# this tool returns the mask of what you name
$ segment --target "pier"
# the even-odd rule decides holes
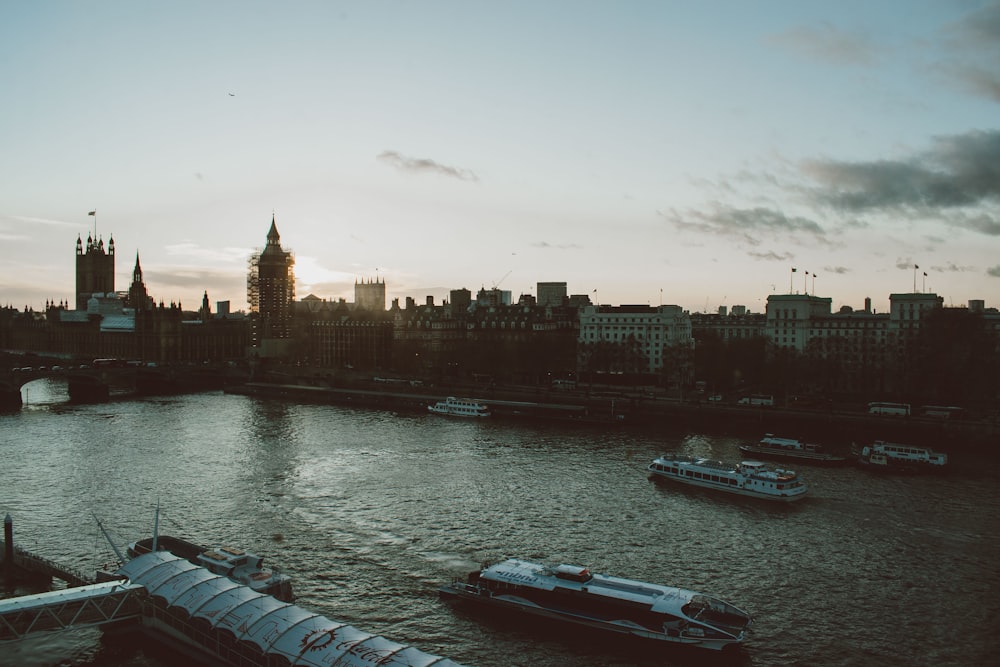
[[[130,622],[164,640],[197,652],[214,664],[268,667],[276,665],[298,666],[371,665],[429,667],[462,667],[453,661],[328,618],[258,591],[166,551],[154,551],[133,558],[113,572],[103,573],[98,582],[52,562],[14,547],[12,540],[12,524],[9,514],[5,520],[4,571],[9,576],[32,574],[85,583],[60,590],[0,600],[0,645],[42,632],[62,631]]]

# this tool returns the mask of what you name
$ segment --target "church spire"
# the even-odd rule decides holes
[[[276,227],[275,218],[273,213],[272,216],[272,224],[267,235],[267,245],[280,245],[280,237]]]
[[[141,284],[143,281],[142,277],[142,273],[139,258],[139,254],[137,250],[136,257],[135,266],[133,272],[133,277],[132,279],[133,283],[137,283]]]

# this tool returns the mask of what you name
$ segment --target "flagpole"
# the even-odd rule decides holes
[[[919,266],[918,265],[914,265],[913,276],[913,292],[915,293],[917,292],[916,287],[916,273],[919,268]]]
[[[795,268],[791,268],[790,275],[790,283],[789,294],[793,294],[793,282],[794,274],[796,270]]]
[[[804,274],[804,293],[808,295],[808,285],[807,281],[808,279],[809,273],[807,270]]]

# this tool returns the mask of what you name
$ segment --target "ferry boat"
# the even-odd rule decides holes
[[[937,452],[930,449],[905,444],[891,443],[878,440],[871,445],[864,446],[858,454],[857,462],[860,466],[874,470],[890,472],[943,472],[947,470],[948,459],[946,454]]]
[[[802,442],[796,439],[777,437],[769,433],[758,442],[754,444],[744,444],[739,446],[740,451],[745,454],[766,458],[785,459],[791,459],[820,464],[828,464],[833,465],[846,463],[847,458],[824,451],[820,445]]]
[[[488,407],[473,399],[449,397],[443,401],[438,401],[434,406],[428,406],[428,410],[432,413],[436,414],[452,416],[469,417],[489,417],[491,413]]]
[[[646,469],[655,477],[660,477],[681,483],[751,497],[783,502],[796,502],[806,497],[808,488],[795,471],[771,467],[763,462],[749,461],[733,464],[702,458],[673,453],[668,453],[652,461]]]
[[[204,568],[215,574],[225,576],[258,592],[265,593],[285,602],[293,602],[291,577],[280,573],[277,569],[264,567],[262,557],[247,551],[226,547],[211,548],[195,544],[183,539],[166,535],[156,537],[156,550],[169,552]],[[153,551],[154,538],[146,538],[132,543],[126,548],[130,559]]]
[[[485,564],[481,570],[470,573],[466,581],[458,580],[438,589],[442,598],[558,620],[635,637],[717,650],[742,643],[753,621],[747,612],[717,598],[686,589],[653,584],[595,573],[584,567],[569,565],[548,566],[516,559],[508,559],[495,565]]]

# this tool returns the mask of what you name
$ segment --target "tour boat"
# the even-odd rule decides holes
[[[653,460],[646,469],[654,476],[690,485],[746,496],[784,502],[798,501],[806,497],[808,488],[795,471],[771,467],[764,463],[756,461],[745,461],[735,464],[672,453],[668,453]]]
[[[291,578],[281,573],[277,569],[263,567],[263,558],[248,551],[227,547],[211,548],[195,544],[183,539],[165,535],[161,535],[155,538],[157,551],[165,550],[199,565],[216,574],[230,578],[259,592],[271,595],[280,600],[287,602],[293,602]],[[154,538],[146,538],[130,544],[127,550],[130,559],[153,551]]]
[[[747,612],[717,598],[686,589],[648,583],[595,573],[583,567],[568,565],[549,566],[516,559],[509,559],[493,565],[485,564],[481,570],[470,573],[466,581],[458,580],[440,588],[441,598],[473,603],[499,610],[530,614],[630,636],[716,650],[739,644],[744,641],[753,620]]]
[[[759,442],[752,444],[744,444],[739,446],[740,451],[745,454],[766,458],[791,459],[820,464],[841,464],[846,462],[846,457],[837,455],[824,451],[820,445],[804,443],[796,439],[777,437],[771,434],[767,434]]]
[[[443,401],[438,401],[434,406],[428,406],[428,410],[432,413],[442,415],[468,417],[489,417],[491,413],[488,407],[473,399],[449,397]]]
[[[948,459],[946,454],[937,452],[930,449],[905,444],[891,443],[878,440],[871,445],[863,447],[858,455],[857,461],[860,466],[879,471],[894,472],[942,472],[947,469]]]

